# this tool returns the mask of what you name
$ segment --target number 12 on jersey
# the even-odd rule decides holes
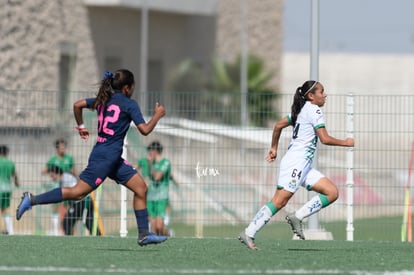
[[[108,127],[108,123],[115,123],[118,121],[119,117],[121,111],[119,106],[114,104],[112,104],[107,107],[107,112],[114,112],[110,115],[106,115],[105,117],[102,110],[99,111],[98,120],[99,124],[98,128],[98,132],[103,132],[109,135],[114,135],[114,130]]]

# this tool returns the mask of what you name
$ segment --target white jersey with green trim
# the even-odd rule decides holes
[[[293,129],[292,138],[290,145],[289,145],[287,154],[295,152],[295,158],[299,154],[304,156],[306,160],[312,161],[317,146],[318,136],[316,135],[316,131],[318,128],[325,127],[324,115],[320,107],[307,101],[301,110],[298,116],[295,124]],[[287,115],[290,122],[291,122],[291,115]]]

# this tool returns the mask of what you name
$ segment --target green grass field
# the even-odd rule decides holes
[[[256,241],[259,251],[250,251],[235,238],[245,225],[235,226],[210,226],[204,228],[204,234],[209,237],[201,239],[187,237],[194,235],[194,227],[181,224],[173,224],[176,235],[165,243],[155,246],[139,247],[136,243],[136,230],[130,228],[127,239],[116,236],[95,237],[10,236],[0,235],[0,274],[170,274],[379,274],[414,274],[414,243],[400,243],[401,217],[355,220],[354,242],[346,241],[345,222],[326,223],[322,225],[335,236],[333,241],[306,241],[292,240],[292,232],[286,223],[269,223],[257,236]]]
[[[139,247],[135,238],[105,237],[58,237],[36,236],[1,236],[0,274],[142,274],[385,274],[414,274],[413,248],[412,244],[398,242],[360,241],[349,242],[345,241],[309,241],[257,239],[258,251],[247,250],[236,238],[210,238],[200,239],[175,237],[160,245]]]
[[[380,218],[360,219],[354,221],[354,240],[361,241],[401,241],[401,229],[402,217],[378,217]],[[258,234],[258,239],[283,240],[288,240],[292,239],[292,232],[289,225],[285,222],[274,222],[272,221],[261,230]],[[235,238],[247,224],[234,226],[228,225],[206,226],[204,228],[204,236],[208,237],[227,238]],[[334,240],[346,240],[346,221],[336,221],[338,222],[321,223],[320,225],[328,231],[332,233]],[[173,224],[172,227],[174,229],[176,237],[191,237],[195,236],[195,228],[192,226],[181,224]],[[136,229],[129,229],[129,235],[134,236],[137,234]]]

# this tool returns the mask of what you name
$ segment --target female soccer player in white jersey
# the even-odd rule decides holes
[[[302,220],[334,202],[338,196],[338,191],[334,183],[320,172],[312,167],[312,162],[318,139],[324,144],[328,145],[350,147],[354,146],[354,138],[338,139],[329,135],[325,127],[324,115],[320,108],[325,104],[326,96],[323,85],[319,82],[311,80],[305,82],[302,86],[297,88],[291,109],[291,113],[277,122],[273,131],[271,147],[266,158],[267,162],[272,162],[276,159],[279,140],[282,130],[291,125],[293,126],[292,140],[285,155],[281,160],[277,189],[272,199],[259,210],[252,221],[244,231],[240,233],[239,240],[252,250],[257,250],[254,240],[256,234],[271,218],[275,214],[282,209],[300,186],[319,193],[307,202],[299,209],[286,217],[287,222],[291,225],[293,232],[301,239],[305,239],[302,228]]]

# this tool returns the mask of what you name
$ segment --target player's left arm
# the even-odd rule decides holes
[[[165,108],[157,102],[154,109],[154,114],[151,119],[147,122],[146,123],[144,122],[136,125],[140,133],[146,136],[147,135],[152,132],[152,131],[155,127],[160,119],[165,115]]]
[[[322,143],[326,145],[336,146],[353,147],[354,147],[354,138],[338,139],[329,135],[325,127],[321,127],[317,129],[316,128],[316,132],[318,137],[321,142]]]

